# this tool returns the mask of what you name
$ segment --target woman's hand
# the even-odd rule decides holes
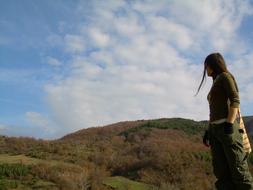
[[[206,130],[203,137],[203,144],[208,147],[210,146],[209,141],[209,136],[208,132],[209,134],[208,130]]]
[[[233,132],[233,123],[228,122],[224,122],[223,125],[224,129],[224,133],[227,134],[233,134],[234,130]]]

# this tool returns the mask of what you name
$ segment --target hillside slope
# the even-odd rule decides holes
[[[246,127],[246,129],[248,133],[248,135],[253,136],[253,116],[246,116],[244,117],[243,118],[244,122]]]
[[[160,118],[162,119],[129,121],[115,123],[107,126],[84,129],[78,131],[67,135],[59,139],[51,141],[38,140],[31,138],[0,137],[0,160],[5,160],[7,154],[11,157],[17,155],[22,155],[28,160],[39,160],[39,162],[33,163],[18,162],[19,166],[13,165],[9,162],[2,162],[0,167],[10,169],[14,174],[12,175],[0,172],[0,178],[4,179],[6,182],[2,187],[7,185],[8,180],[16,180],[20,189],[30,187],[27,181],[43,181],[57,189],[81,189],[79,188],[106,190],[117,186],[124,188],[133,186],[138,183],[140,186],[155,187],[160,190],[176,189],[185,190],[213,189],[213,184],[215,179],[212,172],[210,150],[202,144],[202,135],[207,125],[206,121],[199,122],[187,119],[179,118]],[[16,170],[12,168],[17,167],[26,168],[21,165],[28,165],[29,169],[25,169],[24,176],[14,175]],[[72,164],[69,166],[62,164],[49,164],[51,163],[63,163]],[[250,118],[246,118],[249,124],[251,122]],[[249,166],[252,172],[252,165]],[[251,161],[251,156],[249,160],[251,165]],[[10,164],[6,166],[2,164]]]

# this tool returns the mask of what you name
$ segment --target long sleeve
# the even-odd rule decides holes
[[[235,82],[232,77],[229,73],[224,73],[223,78],[222,80],[225,91],[230,101],[230,106],[236,108],[238,108],[240,103],[239,95],[239,91],[238,93]]]

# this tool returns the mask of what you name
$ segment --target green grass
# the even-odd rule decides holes
[[[47,181],[41,180],[27,181],[23,181],[11,179],[7,179],[4,178],[0,179],[0,190],[8,190],[12,189],[19,190],[30,190],[34,189],[41,190],[54,190],[58,189],[54,183]]]
[[[46,160],[35,158],[30,157],[23,155],[14,155],[4,154],[0,154],[0,164],[6,163],[7,164],[20,164],[29,165],[44,164],[42,163],[47,164],[51,166],[53,166],[61,164],[67,166],[73,166],[74,164],[69,163],[61,161],[53,160]]]
[[[178,118],[172,118],[168,119],[164,119],[152,120],[148,121],[141,125],[133,128],[128,129],[120,133],[119,135],[122,135],[126,137],[131,133],[135,133],[141,131],[141,130],[145,130],[147,132],[151,132],[149,131],[153,129],[151,128],[166,129],[170,129],[181,130],[190,135],[199,134],[204,131],[204,130],[207,126],[207,124],[203,122],[197,122],[193,120]]]
[[[38,159],[28,157],[24,155],[12,155],[4,154],[0,154],[0,163],[14,164],[16,163],[29,164],[36,164],[40,163],[40,160]]]
[[[75,166],[77,166],[73,164],[60,161],[52,160],[45,160],[33,158],[23,155],[16,155],[0,154],[0,190],[14,189],[21,190],[39,189],[40,190],[54,190],[59,189],[57,185],[57,184],[54,183],[46,180],[31,176],[32,174],[30,171],[32,167],[37,165],[40,164],[44,164],[48,166],[49,167],[62,167],[66,168]]]
[[[16,164],[1,163],[0,166],[0,177],[5,177],[20,178],[20,177],[28,175],[28,174],[30,171],[30,167],[26,165],[15,163]]]
[[[16,189],[20,186],[21,186],[19,182],[16,180],[9,180],[2,178],[0,178],[0,189],[3,190],[12,189]]]
[[[32,186],[32,189],[51,189],[56,188],[56,184],[52,182],[41,180],[37,180],[37,182],[36,180]]]
[[[154,186],[139,182],[133,181],[121,176],[116,176],[114,177],[109,177],[104,180],[104,184],[109,186],[115,189],[116,190],[151,190],[156,188]]]

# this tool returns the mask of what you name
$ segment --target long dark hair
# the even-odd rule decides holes
[[[212,53],[207,56],[204,63],[204,69],[202,79],[197,91],[198,92],[194,95],[196,96],[199,92],[205,79],[206,79],[206,67],[209,66],[213,71],[212,76],[213,80],[220,74],[223,72],[225,72],[230,73],[233,79],[234,79],[233,75],[228,71],[225,61],[223,57],[220,53]]]

